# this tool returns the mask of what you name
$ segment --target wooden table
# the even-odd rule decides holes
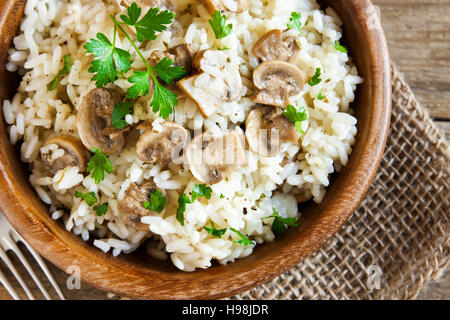
[[[431,116],[450,139],[450,4],[450,0],[373,0],[374,4],[380,7],[382,20],[389,43],[392,59],[396,64],[415,93],[418,99],[429,111]],[[107,299],[106,293],[83,284],[81,290],[67,290],[66,285],[67,275],[55,267],[49,264],[50,269],[57,279],[67,297],[74,299]],[[450,299],[450,272],[447,272],[438,283],[431,284],[423,289],[419,297],[421,299]],[[0,299],[8,297],[4,289],[0,287]],[[37,297],[41,297],[38,290],[32,286],[33,291]],[[26,279],[28,283],[32,284],[31,279]],[[51,287],[45,281],[46,287]],[[16,259],[16,265],[20,265]]]

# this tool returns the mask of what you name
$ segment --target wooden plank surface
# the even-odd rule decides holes
[[[373,0],[374,4],[380,7],[382,20],[388,40],[392,58],[400,70],[405,76],[406,81],[410,84],[418,99],[429,111],[432,117],[436,119],[436,123],[450,139],[450,110],[450,0]],[[67,275],[62,271],[53,266],[48,264],[67,298],[76,299],[107,299],[106,293],[82,283],[81,290],[69,290],[66,285]],[[450,272],[446,272],[439,282],[431,284],[424,288],[418,298],[422,299],[450,299]],[[37,298],[43,298],[30,278],[25,276],[26,281]],[[27,274],[15,258],[11,256],[21,274]],[[0,285],[0,299],[8,299],[6,291]],[[44,280],[44,284],[55,297],[49,283]],[[5,272],[5,267],[0,261],[0,271]],[[12,282],[13,286],[20,292],[18,283]],[[37,264],[33,269],[38,270]],[[42,273],[38,274],[44,278]]]
[[[450,0],[373,0],[374,4],[380,7],[382,21],[389,44],[392,59],[404,74],[408,84],[411,86],[419,101],[428,108],[432,117],[442,119],[450,119]]]

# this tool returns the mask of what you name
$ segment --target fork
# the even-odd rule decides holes
[[[8,250],[14,252],[42,293],[47,300],[51,300],[50,296],[17,245],[21,241],[34,258],[55,290],[58,296],[61,300],[65,300],[63,293],[41,257],[35,250],[31,248],[13,228],[0,211],[0,259],[4,262],[16,279],[30,300],[35,300],[35,298],[19,273],[7,255]],[[20,296],[9,282],[4,274],[0,271],[0,282],[14,300],[19,300]]]

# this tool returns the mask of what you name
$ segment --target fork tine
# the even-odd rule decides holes
[[[19,236],[18,236],[21,242],[23,243],[39,265],[42,270],[55,290],[57,294],[60,298],[61,300],[65,300],[65,298],[60,288],[43,260],[40,255]]]
[[[14,266],[4,250],[0,246],[0,257],[5,263],[10,270],[21,286],[30,300],[35,300],[35,299],[28,287]]]
[[[51,301],[51,298],[39,279],[20,250],[17,246],[15,242],[14,242],[10,239],[4,238],[4,240],[9,247],[9,249],[13,251],[22,263],[27,271],[30,275],[33,280],[37,285],[46,299]]]
[[[4,287],[14,300],[20,300],[20,298],[18,294],[14,289],[1,271],[0,272],[0,284]]]

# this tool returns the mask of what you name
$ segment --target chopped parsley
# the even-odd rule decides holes
[[[348,52],[347,48],[339,44],[340,43],[336,40],[334,43],[334,45],[335,49],[341,52],[346,53]]]
[[[62,76],[69,74],[72,68],[71,58],[68,54],[64,55],[64,65],[63,67],[55,77],[52,81],[49,86],[50,91],[52,91],[56,89]]]
[[[302,122],[308,119],[308,115],[305,107],[301,107],[297,110],[293,105],[289,104],[287,107],[285,113],[284,111],[284,116],[291,122],[295,124],[296,130],[300,133],[304,133],[302,126]]]
[[[114,128],[122,130],[128,126],[128,123],[124,120],[126,115],[131,114],[131,110],[133,103],[129,101],[124,101],[126,102],[118,102],[114,107],[114,109],[112,115],[112,124]]]
[[[225,46],[217,49],[217,50],[223,51],[231,49]]]
[[[198,197],[205,197],[206,199],[210,199],[212,190],[211,188],[206,186],[206,184],[202,184],[200,185],[196,184],[193,189],[192,194],[192,198],[191,202],[193,203]]]
[[[75,193],[75,197],[83,199],[89,206],[91,206],[96,203],[97,203],[98,200],[94,192],[90,192],[84,193],[77,191]]]
[[[238,243],[239,243],[243,246],[251,245],[256,244],[252,241],[246,236],[237,230],[233,228],[230,227],[230,230],[234,232],[239,235],[240,239],[233,242]]]
[[[319,93],[317,97],[318,99],[322,101],[322,100],[326,98],[326,96],[323,96],[322,93]]]
[[[220,199],[226,198],[225,197],[222,193],[220,196]]]
[[[204,229],[210,234],[215,237],[220,238],[221,238],[222,234],[223,236],[227,230],[227,228],[223,229],[216,229],[214,224],[211,220],[211,228],[209,228],[205,226]]]
[[[226,25],[226,16],[222,15],[220,11],[216,10],[212,15],[212,19],[209,20],[209,23],[215,35],[216,39],[221,39],[231,34],[233,26],[234,25],[230,24]]]
[[[288,28],[291,29],[297,30],[301,35],[302,33],[302,28],[301,17],[302,17],[301,13],[296,12],[292,12],[291,15],[290,21],[287,25]]]
[[[190,199],[184,194],[183,194],[179,196],[178,201],[178,207],[177,211],[176,218],[183,227],[185,225],[184,220],[184,213],[186,210],[186,205],[192,203]]]
[[[94,73],[93,79],[99,88],[117,80],[119,77],[126,78],[132,85],[127,91],[127,99],[134,99],[147,95],[154,86],[152,101],[150,105],[155,113],[159,112],[161,117],[166,119],[173,113],[173,109],[178,103],[177,96],[161,84],[160,80],[170,84],[187,74],[181,66],[173,66],[173,61],[166,58],[154,66],[151,66],[136,44],[122,26],[127,25],[135,29],[137,39],[140,43],[144,40],[152,41],[156,39],[156,33],[167,29],[174,19],[174,13],[167,11],[162,11],[158,8],[151,8],[140,21],[142,10],[134,1],[128,8],[127,15],[121,15],[122,22],[118,22],[112,15],[108,16],[114,22],[114,37],[111,42],[103,33],[97,33],[97,39],[91,39],[85,45],[86,53],[93,54],[95,58],[92,62],[88,72]],[[118,30],[123,33],[145,65],[146,70],[133,70],[131,77],[126,77],[126,73],[132,69],[131,53],[116,47],[116,39]],[[153,83],[149,84],[151,79]]]
[[[109,207],[108,202],[107,202],[97,206],[93,207],[94,211],[96,211],[97,216],[102,216],[106,215],[107,212]]]
[[[160,214],[164,209],[166,205],[167,199],[167,198],[163,196],[160,190],[158,190],[150,194],[149,199],[151,201],[146,201],[143,203],[143,207],[148,210],[155,211],[159,213]]]
[[[308,81],[308,83],[310,86],[314,86],[319,84],[322,80],[320,77],[321,75],[321,68],[316,68],[316,71],[314,75],[311,80]]]
[[[114,169],[109,159],[101,150],[97,148],[93,148],[92,150],[94,154],[88,163],[87,171],[91,173],[91,177],[92,177],[97,185],[98,184],[105,179],[105,172],[112,173]]]
[[[298,227],[300,224],[297,218],[284,218],[279,215],[274,207],[273,208],[273,214],[270,216],[263,219],[272,218],[274,218],[271,229],[276,235],[280,235],[287,231],[287,226],[292,227]]]

